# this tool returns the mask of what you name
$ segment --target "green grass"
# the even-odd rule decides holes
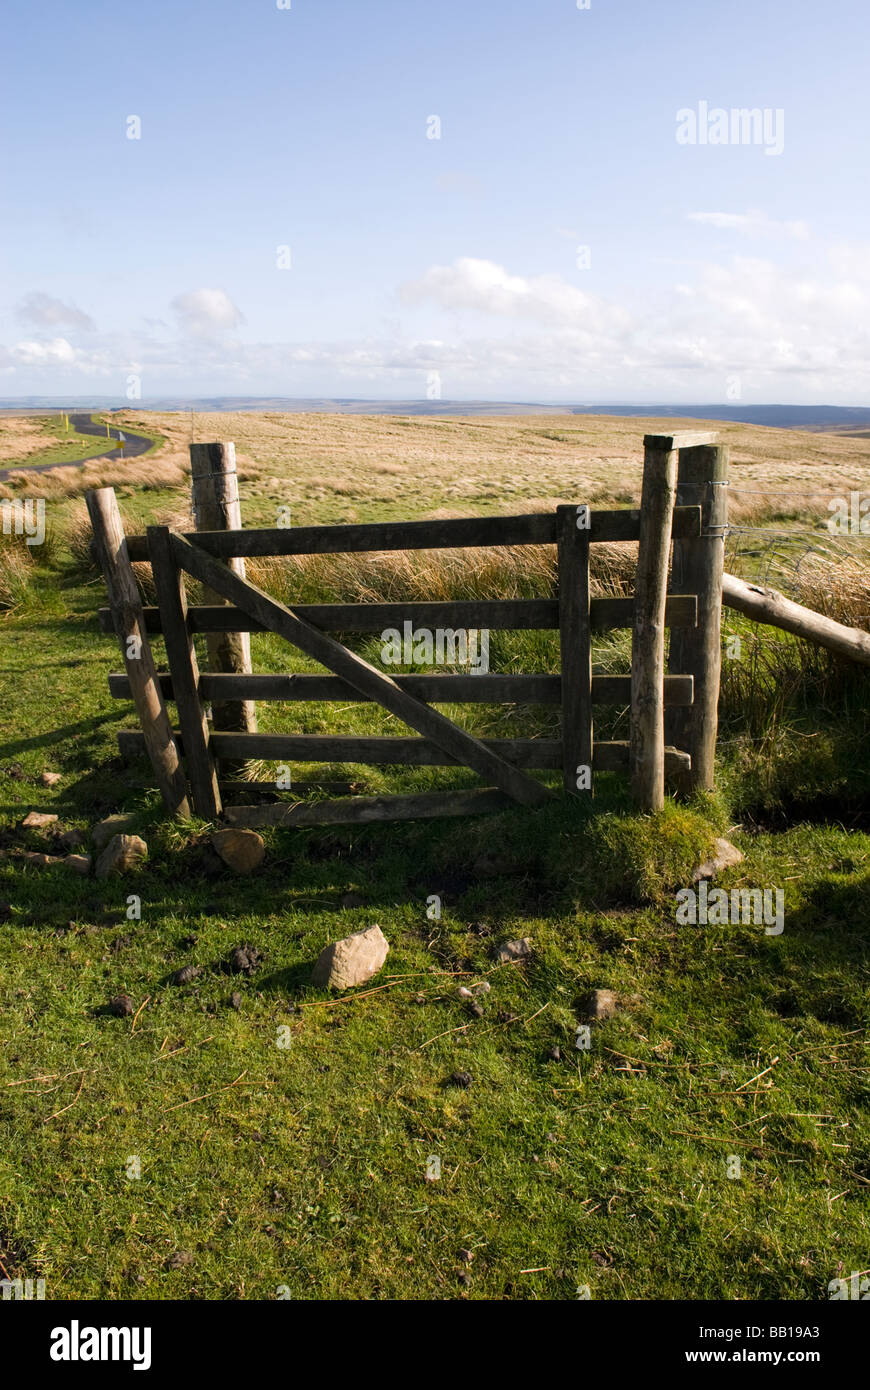
[[[623,777],[598,778],[594,806],[569,805],[467,821],[267,834],[266,868],[251,880],[213,870],[203,825],[167,825],[140,766],[123,767],[116,755],[116,729],[132,723],[129,705],[109,699],[105,676],[120,660],[94,620],[103,584],[83,581],[59,559],[39,572],[22,605],[1,623],[5,737],[0,756],[0,898],[9,905],[0,927],[0,1259],[10,1277],[45,1277],[47,1297],[273,1299],[283,1287],[295,1298],[571,1298],[586,1284],[594,1299],[824,1299],[829,1279],[867,1266],[870,1171],[867,896],[870,885],[870,835],[835,824],[793,824],[779,834],[744,813],[826,793],[832,768],[858,804],[866,771],[865,688],[832,667],[743,713],[752,664],[726,674],[720,793],[648,818],[632,813]],[[136,810],[151,855],[142,873],[104,882],[24,865],[20,852],[51,844],[17,825],[28,808],[56,809],[64,826],[86,828],[110,810]],[[783,888],[787,910],[782,937],[752,926],[678,927],[672,895],[722,832],[747,854],[724,884]],[[377,992],[335,1003],[309,985],[311,965],[326,942],[378,921],[392,946]],[[400,732],[369,707],[260,706],[262,727]],[[574,1047],[586,993],[601,986],[620,995],[617,1017],[593,1026],[589,1052]],[[370,769],[360,775],[371,789],[453,783],[461,773]],[[473,728],[536,731],[540,710],[507,715],[466,707]],[[255,669],[313,669],[270,636],[255,639]],[[249,941],[267,954],[251,978],[224,972],[232,948]],[[535,947],[528,963],[497,968],[492,944],[527,935]],[[497,662],[547,668],[547,643],[494,649]],[[457,983],[490,982],[479,1019],[455,997]],[[625,636],[597,645],[597,664],[624,670]],[[136,1020],[101,1012],[119,991],[133,997]],[[793,666],[786,643],[768,677],[778,692]],[[603,711],[598,734],[625,734],[623,711]],[[187,962],[203,967],[195,982],[179,988],[168,977]],[[38,785],[44,769],[62,772],[59,788]],[[141,919],[126,918],[129,895],[141,897]],[[442,898],[441,920],[426,917],[431,894]],[[728,1156],[740,1156],[742,1177],[727,1177]],[[467,1090],[449,1082],[458,1070],[473,1077]],[[430,1159],[440,1160],[440,1180],[426,1180]]]

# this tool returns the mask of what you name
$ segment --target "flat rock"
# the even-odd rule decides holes
[[[62,857],[31,851],[25,851],[24,856],[24,861],[29,864],[35,867],[45,867],[55,865],[64,862]]]
[[[714,852],[712,858],[697,866],[693,873],[693,882],[696,883],[704,879],[712,879],[716,873],[740,863],[744,860],[744,855],[738,848],[725,839],[720,837],[714,841]]]
[[[41,829],[57,822],[59,818],[57,814],[32,811],[20,822],[22,828],[29,829]]]
[[[65,866],[75,872],[83,876],[89,875],[92,862],[90,856],[77,854],[68,854],[62,861]]]
[[[133,813],[118,813],[110,816],[97,823],[91,831],[91,838],[95,848],[99,851],[103,849],[114,836],[128,833],[136,823],[138,817]]]
[[[127,994],[121,994],[112,998],[108,1005],[109,1012],[118,1017],[122,1017],[132,1015],[135,1009],[134,1001]]]
[[[615,993],[608,989],[595,989],[589,994],[584,1002],[584,1016],[588,1019],[594,1021],[601,1021],[611,1018],[616,1014],[618,1001]]]
[[[235,872],[248,875],[259,867],[265,857],[265,844],[263,838],[255,831],[247,829],[224,829],[213,832],[210,843],[223,862]]]
[[[104,878],[113,873],[122,873],[138,869],[147,856],[148,850],[146,842],[136,835],[116,834],[111,839],[99,857],[96,867],[96,878]]]
[[[389,943],[376,923],[370,927],[329,945],[320,953],[312,974],[312,983],[318,986],[325,986],[335,989],[347,989],[365,983],[376,975],[382,968],[389,951]]]
[[[41,775],[41,784],[46,787],[52,787],[58,784],[62,779],[62,774],[49,771],[44,771]]]
[[[498,946],[496,957],[499,963],[506,963],[526,958],[531,955],[532,943],[530,938],[524,938],[516,940],[507,941]]]

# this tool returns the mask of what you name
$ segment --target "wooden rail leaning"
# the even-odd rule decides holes
[[[724,604],[762,623],[775,626],[861,664],[870,665],[870,635],[862,630],[849,627],[790,600],[776,590],[752,584],[726,573],[723,577],[722,595]]]

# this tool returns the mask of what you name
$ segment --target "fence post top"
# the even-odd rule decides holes
[[[718,432],[696,431],[679,431],[669,434],[645,434],[644,439],[644,445],[645,449],[672,451],[704,445],[715,445],[718,440]]]

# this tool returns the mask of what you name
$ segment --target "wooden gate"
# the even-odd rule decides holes
[[[129,601],[101,611],[102,626],[126,641],[132,625],[148,647],[147,634],[162,632],[170,669],[154,676],[160,700],[176,703],[179,727],[170,735],[186,766],[193,808],[199,816],[237,826],[310,825],[467,814],[548,802],[554,793],[531,773],[559,769],[565,792],[583,794],[596,771],[631,770],[639,802],[654,808],[656,781],[692,766],[688,752],[663,746],[663,707],[692,705],[693,675],[663,673],[663,627],[693,628],[697,618],[696,594],[666,594],[667,555],[671,537],[684,540],[701,535],[701,507],[673,505],[678,449],[709,443],[710,435],[648,437],[641,509],[599,510],[581,504],[561,506],[549,513],[411,522],[178,533],[159,526],[125,542],[125,561],[150,560],[160,606],[131,613]],[[227,567],[227,560],[252,557],[520,545],[556,545],[558,560],[558,597],[374,604],[285,605]],[[405,622],[430,629],[559,629],[562,674],[427,674],[386,676],[330,635],[401,629]],[[481,789],[223,807],[220,765],[247,759],[327,763],[465,766],[482,778]],[[416,736],[374,737],[236,732],[210,729],[206,707],[211,700],[374,701],[402,721]],[[193,638],[201,632],[274,632],[327,668],[328,675],[199,672]],[[473,702],[558,704],[562,715],[561,739],[477,739],[432,706]],[[590,545],[605,541],[640,541],[637,590],[634,597],[590,597]],[[591,675],[591,633],[615,627],[633,627],[632,674]],[[594,740],[593,705],[623,703],[632,706],[632,739],[623,743]],[[110,691],[116,698],[136,698],[140,671],[127,655],[126,672],[110,675]],[[188,607],[184,574],[196,579],[227,602]],[[118,741],[125,754],[151,747],[143,719],[143,732],[122,731]],[[97,533],[100,508],[88,501]],[[92,497],[109,502],[107,488]]]

